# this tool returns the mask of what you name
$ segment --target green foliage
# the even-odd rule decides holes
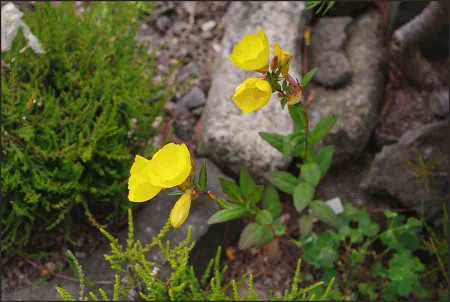
[[[308,0],[307,4],[306,5],[306,9],[311,9],[316,8],[315,13],[318,14],[322,13],[320,14],[323,16],[334,6],[335,2],[336,1],[326,0]]]
[[[257,186],[244,168],[241,172],[239,186],[231,180],[221,178],[221,185],[229,200],[219,200],[219,204],[225,209],[219,211],[210,218],[209,223],[217,223],[250,215],[256,221],[246,226],[242,233],[239,243],[241,249],[253,246],[263,246],[278,236],[284,235],[286,228],[280,218],[281,212],[281,203],[274,187],[293,196],[293,202],[298,213],[307,210],[311,210],[313,214],[300,219],[301,235],[305,236],[312,231],[314,219],[315,218],[338,229],[339,220],[330,207],[325,203],[319,200],[314,201],[315,189],[330,167],[333,155],[333,147],[326,146],[319,149],[318,145],[335,124],[338,116],[333,116],[322,119],[311,131],[306,107],[301,103],[288,106],[289,113],[294,123],[294,132],[288,135],[263,132],[259,132],[259,136],[285,156],[292,156],[301,160],[299,164],[300,172],[298,176],[285,171],[269,171],[265,176],[271,184],[267,188],[263,196],[263,186]],[[303,87],[307,85],[317,70],[315,67],[305,75],[302,82]],[[262,209],[256,206],[262,197]],[[283,82],[283,90],[287,89],[287,83]],[[294,238],[293,243],[298,243]]]
[[[143,148],[154,131],[151,126],[155,117],[160,114],[167,93],[164,81],[157,83],[153,81],[155,64],[152,56],[148,56],[145,47],[136,44],[135,31],[139,15],[150,6],[140,4],[140,9],[135,2],[125,3],[92,2],[89,9],[81,15],[76,14],[73,3],[62,3],[57,8],[49,3],[37,2],[33,11],[24,15],[25,21],[41,42],[46,53],[39,56],[29,49],[20,53],[26,42],[22,35],[18,35],[11,50],[2,54],[2,116],[1,131],[3,140],[2,157],[2,250],[13,252],[15,247],[26,245],[31,232],[48,231],[64,221],[68,224],[73,212],[85,209],[86,216],[94,225],[99,226],[94,216],[106,218],[121,209],[124,198],[116,198],[126,194],[126,182],[134,153]]]
[[[220,266],[221,248],[219,247],[215,258],[210,261],[201,279],[195,275],[193,266],[189,264],[189,256],[195,244],[191,240],[192,229],[189,229],[186,239],[173,248],[170,247],[170,242],[163,243],[162,239],[171,227],[167,222],[158,235],[153,238],[150,244],[145,245],[134,239],[131,211],[129,209],[129,232],[125,250],[119,243],[118,240],[103,230],[103,232],[111,243],[111,254],[104,257],[110,262],[111,268],[119,272],[115,276],[112,300],[106,293],[105,289],[99,288],[98,292],[104,301],[142,300],[149,301],[172,301],[176,300],[189,301],[195,300],[212,301],[244,300],[253,301],[261,299],[255,293],[252,275],[244,276],[239,280],[232,280],[224,283],[224,275],[227,270],[227,266]],[[314,300],[316,298],[311,293],[313,289],[322,287],[325,282],[317,282],[305,288],[299,287],[301,261],[299,261],[290,289],[286,291],[283,301],[295,300],[300,301]],[[153,247],[158,247],[160,253],[163,258],[161,264],[147,260],[150,252],[154,252]],[[67,291],[60,287],[56,289],[64,301],[75,301],[76,299]],[[99,296],[91,291],[88,296],[84,296],[82,288],[79,300],[87,301],[90,299],[94,301],[100,300]],[[170,265],[170,274],[165,280],[158,274],[164,263]],[[332,279],[323,293],[318,299],[325,300],[334,284]],[[83,283],[82,271],[75,257],[70,256],[76,267],[81,283]],[[240,295],[239,288],[247,278],[248,286],[245,295]]]
[[[413,254],[417,250],[422,223],[417,219],[413,217],[408,218],[387,210],[385,214],[388,219],[387,228],[380,233],[380,225],[372,221],[366,209],[358,208],[346,203],[342,214],[339,218],[339,227],[337,231],[327,230],[319,236],[315,234],[309,234],[300,241],[304,251],[304,260],[316,268],[324,271],[323,280],[326,281],[329,277],[339,275],[341,276],[336,287],[330,295],[333,299],[342,300],[346,297],[361,300],[397,300],[402,297],[407,298],[413,295],[423,298],[429,297],[429,292],[424,289],[421,279],[421,274],[425,272],[424,264]],[[379,252],[380,245],[384,248],[383,252]],[[370,276],[368,280],[363,276]]]

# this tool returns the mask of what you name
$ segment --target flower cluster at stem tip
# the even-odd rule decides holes
[[[272,94],[277,91],[282,103],[283,108],[286,103],[292,105],[299,102],[303,94],[303,87],[289,75],[289,69],[293,57],[291,53],[283,50],[277,43],[273,47],[273,51],[274,55],[269,66],[270,50],[269,41],[264,31],[260,30],[255,34],[247,34],[234,46],[233,51],[229,58],[232,63],[243,70],[252,70],[263,74],[262,78],[248,78],[236,88],[232,99],[237,106],[245,113],[250,113],[259,109],[266,105],[269,101]],[[278,84],[280,80],[284,81],[282,85]]]
[[[302,97],[303,91],[301,84],[289,75],[289,70],[292,59],[292,53],[283,50],[277,43],[273,48],[274,55],[269,66],[270,50],[269,41],[264,31],[260,30],[255,34],[246,34],[234,47],[229,59],[238,67],[245,70],[253,70],[263,74],[262,78],[249,78],[236,88],[232,99],[244,113],[250,113],[263,107],[268,103],[272,93],[277,92],[283,108],[286,104],[292,105],[298,103]],[[157,151],[149,161],[137,154],[131,168],[128,184],[129,193],[128,199],[133,202],[142,202],[152,199],[163,190],[170,188],[177,187],[181,190],[178,194],[182,194],[171,210],[170,217],[171,225],[175,228],[180,227],[188,217],[192,200],[200,194],[205,193],[212,199],[218,201],[213,192],[197,192],[195,182],[190,180],[194,163],[191,159],[189,151],[185,144],[179,144],[169,143]]]
[[[143,202],[152,199],[162,190],[169,188],[176,187],[184,188],[187,180],[191,173],[193,165],[191,159],[190,152],[185,144],[179,144],[169,143],[160,149],[153,155],[152,159],[148,160],[138,155],[135,156],[135,160],[131,168],[128,184],[129,193],[128,199],[133,202]],[[192,191],[187,189],[175,204],[170,214],[170,219],[171,225],[175,228],[180,227],[184,222],[189,214],[192,198]]]

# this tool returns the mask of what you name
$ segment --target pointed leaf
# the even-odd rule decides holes
[[[242,203],[243,200],[240,188],[234,183],[234,181],[224,178],[221,177],[220,180],[221,185],[224,192],[228,197],[231,201],[233,201],[237,203]]]
[[[315,191],[314,187],[313,187],[307,183],[301,183],[296,186],[293,196],[294,201],[294,205],[297,211],[300,212],[306,208],[313,198],[314,196]]]
[[[282,212],[282,205],[280,201],[278,193],[274,186],[269,184],[266,188],[265,192],[264,193],[262,201],[263,203],[263,208],[267,210],[271,213],[273,218],[276,219],[281,216]]]
[[[207,180],[206,162],[206,161],[207,160],[204,160],[201,167],[199,177],[199,182],[198,184],[201,191],[205,191],[206,190]]]
[[[301,166],[301,176],[303,180],[312,186],[316,186],[318,183],[321,177],[321,173],[319,165],[313,162],[312,163],[308,163]]]
[[[311,132],[310,136],[310,140],[312,143],[321,141],[328,132],[329,132],[336,122],[338,117],[336,116],[331,116],[326,118],[325,118],[320,121]]]
[[[334,150],[333,146],[326,146],[318,151],[314,156],[314,161],[318,163],[320,168],[321,174],[323,176],[326,174],[329,169],[331,165]]]
[[[327,204],[322,201],[319,200],[315,200],[310,203],[310,207],[312,211],[317,218],[323,222],[336,228],[339,228],[339,219],[333,211]]]
[[[254,205],[258,203],[261,199],[263,195],[264,190],[264,186],[260,185],[256,185],[253,190],[250,194],[248,198],[249,202],[250,205]]]
[[[259,212],[256,217],[256,221],[258,224],[265,225],[271,224],[273,222],[273,218],[271,214],[268,210],[263,210]]]
[[[253,191],[255,189],[256,185],[254,181],[250,176],[245,168],[241,169],[241,170],[239,182],[240,186],[243,196],[247,199],[249,199],[249,197]]]
[[[263,139],[273,147],[278,150],[278,151],[283,152],[283,150],[284,136],[279,134],[273,133],[263,132],[259,132],[260,137]]]
[[[316,72],[318,68],[316,67],[307,72],[307,74],[302,78],[301,85],[302,87],[306,87],[309,83],[311,79]]]
[[[297,178],[293,175],[287,172],[281,171],[273,171],[266,174],[267,179],[275,186],[282,191],[287,193],[289,194],[293,194],[295,187],[298,183]]]
[[[305,129],[307,124],[306,121],[305,115],[305,111],[304,107],[302,103],[298,103],[298,104],[288,106],[289,112],[291,117],[294,122],[295,126],[297,126],[298,130]]]
[[[241,208],[230,209],[226,209],[220,210],[210,217],[209,221],[208,219],[208,224],[213,224],[228,221],[239,218],[244,216],[248,216],[252,214],[252,212],[250,209],[241,207]]]
[[[252,246],[261,247],[270,242],[274,239],[273,232],[266,226],[260,225],[256,223],[249,223],[243,230],[240,237],[239,242],[239,249],[246,249]]]

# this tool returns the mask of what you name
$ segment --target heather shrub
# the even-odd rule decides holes
[[[133,153],[144,151],[154,132],[152,124],[161,111],[168,89],[164,79],[159,82],[154,81],[155,60],[135,39],[136,26],[141,12],[151,10],[153,3],[120,2],[96,2],[85,5],[84,12],[76,12],[73,2],[61,3],[57,6],[37,2],[33,11],[25,14],[23,19],[42,44],[45,54],[36,54],[30,49],[23,49],[27,42],[20,32],[14,41],[11,50],[2,53],[1,127],[2,137],[2,201],[1,222],[2,250],[10,251],[14,248],[26,245],[32,232],[46,232],[53,229],[66,219],[90,220],[96,227],[131,205],[126,200],[128,175]]]

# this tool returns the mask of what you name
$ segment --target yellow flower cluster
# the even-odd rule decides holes
[[[278,91],[278,93],[285,97],[288,104],[294,104],[300,101],[302,94],[301,86],[296,82],[292,78],[289,74],[289,69],[293,57],[291,53],[283,50],[277,43],[273,48],[274,56],[270,63],[271,74],[269,71],[270,48],[268,39],[264,31],[259,30],[257,34],[247,34],[234,46],[233,51],[229,58],[232,63],[243,70],[251,70],[266,74],[261,78],[249,78],[236,88],[232,98],[235,104],[245,113],[249,113],[259,109],[268,103],[271,95],[274,91]],[[284,92],[278,84],[278,75],[281,74],[290,88],[290,89]],[[276,76],[272,77],[277,70]]]
[[[169,143],[155,153],[150,161],[136,154],[135,160],[131,168],[128,184],[129,193],[128,197],[131,202],[143,202],[153,198],[162,190],[173,187],[179,186],[184,183],[191,173],[192,168],[191,157],[188,149],[185,144],[178,145],[173,143]],[[170,215],[170,219],[172,226],[176,228],[182,225],[188,216],[191,203],[191,193],[188,189],[175,204]]]

